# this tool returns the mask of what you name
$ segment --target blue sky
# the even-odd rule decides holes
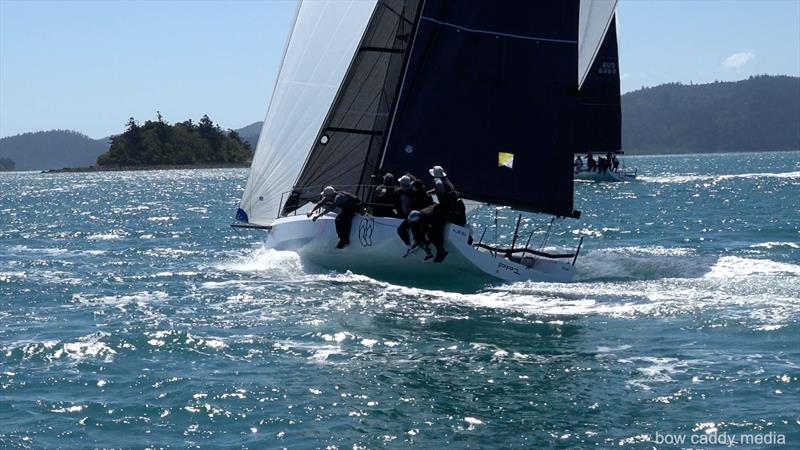
[[[36,1],[0,0],[0,137],[46,129],[75,129],[97,138],[120,132],[129,116],[144,121],[160,110],[168,121],[175,122],[207,114],[224,128],[237,128],[263,118],[295,7],[294,0],[187,1]],[[757,73],[800,75],[800,0],[621,0],[618,7],[620,58],[623,92],[673,81],[701,83],[717,80],[738,80]]]

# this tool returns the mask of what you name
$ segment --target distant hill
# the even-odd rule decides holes
[[[784,76],[758,76],[735,82],[719,82],[698,85],[668,84],[627,93],[622,96],[623,126],[623,147],[627,154],[688,153],[800,150],[800,78]]]
[[[236,130],[240,136],[243,141],[248,143],[254,149],[256,148],[261,129],[263,122],[255,122],[251,124],[237,130]]]
[[[0,139],[0,153],[5,158],[9,158],[15,162],[16,170],[39,170],[83,166],[93,164],[98,156],[109,148],[109,143],[106,139],[95,140],[75,131],[65,130],[52,130],[21,134]]]

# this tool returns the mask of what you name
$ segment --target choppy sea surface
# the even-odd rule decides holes
[[[640,181],[621,184],[576,183],[576,206],[584,217],[559,223],[549,243],[569,247],[586,235],[576,283],[567,284],[528,283],[488,286],[476,292],[454,293],[393,285],[356,274],[328,272],[302,266],[295,254],[262,249],[261,235],[228,227],[245,183],[246,170],[203,170],[66,174],[0,173],[0,447],[5,448],[646,448],[728,448],[708,438],[721,435],[738,438],[735,448],[800,448],[800,152],[687,156],[626,157],[626,163],[639,169]],[[516,213],[499,210],[499,230],[489,229],[484,240],[508,242]],[[547,217],[530,214],[522,221],[522,236],[538,240]],[[482,207],[470,217],[477,231],[494,223],[495,209]],[[746,436],[761,436],[761,444],[743,442]]]

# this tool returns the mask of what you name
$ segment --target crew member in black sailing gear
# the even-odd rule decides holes
[[[435,180],[440,179],[444,184],[445,188],[445,192],[449,192],[456,191],[451,181],[448,179],[446,174],[441,166],[434,166],[433,168],[429,169],[429,173]]]
[[[327,213],[333,211],[334,207],[334,202],[336,194],[337,194],[335,190],[332,186],[327,186],[320,194],[321,198],[319,202],[315,204],[313,208],[307,213],[307,217],[311,217],[313,214],[312,221],[316,221],[318,218]],[[319,210],[321,211],[315,215],[313,215],[314,211]]]
[[[616,172],[618,171],[619,165],[619,161],[616,155],[613,155],[612,159],[613,171]]]
[[[598,172],[601,173],[606,172],[606,171],[608,167],[608,162],[605,157],[601,156],[599,156],[597,166],[598,164]]]
[[[436,249],[436,255],[434,259],[434,263],[441,263],[448,253],[444,248],[443,231],[443,225],[441,225],[441,218],[437,217],[435,209],[436,205],[431,205],[419,211],[420,214],[415,222],[411,223],[412,229],[412,233],[417,233],[422,234],[424,232],[423,236],[427,236],[427,241],[431,243]],[[417,231],[413,231],[416,226]]]
[[[412,210],[420,210],[426,207],[435,204],[430,194],[428,193],[424,184],[421,180],[417,179],[412,182],[411,206]]]
[[[606,172],[611,168],[613,163],[612,154],[611,152],[608,152],[605,159],[605,167],[603,171]]]
[[[373,198],[373,215],[380,217],[396,217],[398,216],[395,210],[396,199],[397,195],[394,176],[390,173],[388,173],[383,176],[383,183],[377,186]]]
[[[400,179],[402,184],[405,180],[402,179],[405,178],[412,184],[410,190],[405,190],[401,191],[401,211],[408,210],[409,214],[413,211],[418,211],[434,204],[433,200],[426,190],[424,184],[421,180],[416,179],[412,181],[410,177],[406,175]],[[408,232],[410,225],[409,220],[404,220],[399,226],[397,232],[400,237],[406,245],[410,246]]]
[[[462,226],[466,225],[465,207],[453,185],[446,176],[446,174],[441,166],[435,166],[428,171],[434,178],[435,190],[439,203],[431,207],[431,212],[430,216],[431,222],[431,229],[428,235],[430,240],[438,250],[434,262],[441,263],[448,254],[444,249],[444,228],[447,222],[450,221]],[[426,208],[420,211],[425,213]]]
[[[435,256],[431,252],[427,234],[430,229],[430,222],[426,219],[420,211],[414,210],[409,215],[398,228],[398,233],[403,242],[409,247],[404,257],[412,252],[415,248],[419,247],[423,248],[426,253],[425,262]],[[414,241],[414,245],[412,246],[408,236],[408,229],[410,228]]]
[[[582,159],[580,155],[576,155],[574,161],[574,170],[576,174],[582,170],[584,164]]]
[[[336,230],[339,240],[336,249],[341,249],[350,244],[350,234],[353,217],[363,209],[362,203],[359,198],[354,195],[340,190],[336,195],[334,201],[334,205],[340,210],[335,219]]]
[[[412,206],[413,201],[412,190],[412,181],[411,177],[407,175],[404,175],[400,177],[398,181],[400,185],[397,195],[397,203],[396,208],[400,216],[406,218],[414,208]]]
[[[458,192],[454,190],[448,191],[444,182],[440,179],[436,179],[434,192],[436,193],[439,202],[436,206],[438,216],[444,217],[445,221],[461,226],[466,226],[466,208]]]
[[[597,163],[593,156],[592,152],[588,152],[586,157],[587,161],[587,166],[589,171],[596,171],[597,169]]]

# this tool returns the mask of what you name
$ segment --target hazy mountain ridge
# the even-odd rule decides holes
[[[704,84],[689,84],[671,83],[622,94],[622,126],[623,148],[627,154],[653,154],[778,151],[800,150],[800,77],[762,75],[734,82],[719,82]],[[239,130],[241,135],[255,149],[262,122],[257,122]]]
[[[248,142],[253,150],[257,145],[263,122],[255,122],[251,124],[236,130],[243,141]]]
[[[94,163],[98,155],[106,151],[110,144],[107,138],[95,140],[81,133],[70,130],[51,130],[25,133],[0,139],[0,154],[14,161],[16,170],[38,170],[80,166]]]
[[[739,81],[691,85],[672,83],[626,93],[622,97],[623,135],[623,149],[629,154],[694,153],[800,150],[800,77],[763,75]]]

